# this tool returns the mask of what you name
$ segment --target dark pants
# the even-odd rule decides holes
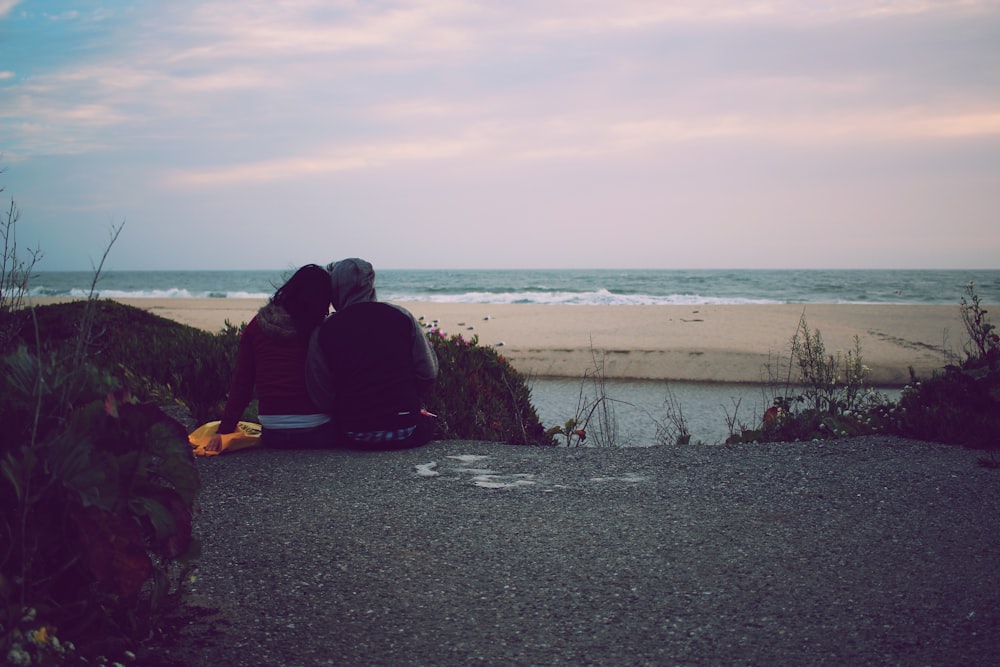
[[[314,428],[276,429],[262,428],[262,438],[264,446],[277,449],[311,449],[332,448],[337,446],[337,434],[332,421]]]
[[[382,451],[408,449],[423,446],[433,439],[435,434],[435,419],[416,412],[416,415],[397,416],[382,424],[366,424],[364,429],[350,430],[341,433],[340,440],[342,446],[351,449],[370,451]]]

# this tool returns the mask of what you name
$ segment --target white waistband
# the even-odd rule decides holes
[[[323,414],[312,414],[298,415],[290,414],[288,415],[258,415],[259,421],[264,428],[273,429],[288,429],[311,428],[318,427],[331,421],[329,415]]]

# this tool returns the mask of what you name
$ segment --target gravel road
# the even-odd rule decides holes
[[[159,657],[192,667],[241,665],[999,665],[1000,656],[1000,471],[976,465],[981,452],[896,438],[874,437],[810,443],[607,450],[515,447],[497,443],[441,440],[414,451],[367,454],[337,451],[249,451],[197,461],[203,480],[202,512],[195,526],[205,547],[190,596],[192,622]]]

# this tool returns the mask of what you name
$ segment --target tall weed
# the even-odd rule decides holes
[[[566,446],[582,446],[589,440],[588,446],[605,447],[615,447],[620,445],[617,418],[615,406],[619,401],[608,394],[606,373],[603,357],[599,358],[593,346],[591,346],[591,367],[586,370],[580,384],[576,407],[573,415],[563,424],[549,428],[546,432],[550,437],[564,437]]]
[[[854,348],[845,352],[828,353],[821,332],[817,329],[810,329],[804,313],[790,344],[790,360],[788,373],[783,383],[771,387],[775,395],[771,406],[765,410],[757,427],[752,429],[740,424],[736,433],[734,427],[737,423],[735,415],[728,419],[731,434],[727,442],[795,441],[853,436],[875,432],[882,427],[886,419],[888,399],[868,384],[870,371],[863,361],[859,336],[854,336]]]
[[[35,266],[43,257],[40,248],[27,251],[27,255],[20,254],[16,238],[16,225],[21,212],[12,198],[6,212],[0,211],[0,240],[3,246],[0,262],[0,352],[8,349],[13,339],[20,333],[23,320],[14,315],[22,308],[28,290],[28,284]]]

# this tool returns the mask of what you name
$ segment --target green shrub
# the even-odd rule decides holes
[[[136,658],[127,650],[151,635],[161,614],[177,600],[186,565],[198,552],[198,544],[192,537],[192,522],[200,483],[185,429],[154,404],[136,402],[115,376],[136,372],[127,359],[141,357],[143,327],[133,313],[90,299],[50,310],[22,308],[33,266],[41,256],[40,250],[30,251],[26,260],[18,251],[15,234],[18,211],[13,201],[6,216],[0,216],[3,251],[0,261],[0,408],[5,427],[0,432],[0,654],[8,665],[107,664],[98,656]],[[122,229],[115,228],[93,277],[92,292],[108,253]],[[101,361],[91,364],[91,353]]]
[[[791,341],[791,360],[788,377],[770,407],[764,412],[757,428],[742,427],[727,439],[727,443],[797,441],[855,436],[879,432],[892,418],[889,414],[888,399],[868,385],[869,369],[863,362],[859,337],[855,336],[853,350],[828,355],[820,330],[810,330],[804,315],[800,318],[799,326]]]
[[[198,554],[191,528],[200,483],[184,428],[154,405],[136,402],[125,390],[109,391],[117,381],[88,363],[69,369],[53,355],[38,357],[21,348],[3,357],[3,392],[0,403],[6,426],[0,433],[0,564],[0,654],[22,660],[34,656],[34,664],[61,664],[69,653],[83,657],[121,653],[152,632],[158,615],[177,594],[184,564]]]
[[[961,314],[969,341],[965,348],[966,358],[961,364],[948,366],[928,379],[920,379],[911,374],[911,382],[904,390],[893,416],[892,431],[906,436],[991,450],[995,453],[1000,447],[1000,338],[975,292],[974,285],[970,283],[966,288],[966,295],[960,302]]]
[[[87,309],[93,308],[93,325],[85,355],[93,365],[114,376],[135,394],[162,404],[178,402],[188,410],[197,424],[217,419],[223,408],[234,369],[240,330],[228,322],[221,332],[212,334],[152,314],[144,310],[108,300],[70,302],[34,308],[43,350],[65,360],[71,358],[78,342]],[[34,326],[21,326],[23,334],[20,342],[35,352]],[[21,317],[28,318],[30,313],[22,310]]]
[[[530,401],[530,391],[523,376],[492,348],[478,346],[478,336],[467,340],[460,335],[447,336],[439,331],[432,331],[427,334],[440,363],[439,377],[427,397],[426,404],[429,411],[438,415],[438,438],[488,440],[520,445],[550,445],[554,442],[545,432]]]
[[[927,379],[911,378],[911,382],[904,390],[893,414],[894,421],[891,430],[899,434],[920,439],[993,450],[998,447],[1000,436],[1000,372],[996,369],[964,369],[953,365]]]
[[[789,442],[859,436],[880,432],[891,418],[887,413],[891,410],[891,406],[887,406],[881,394],[873,393],[871,403],[857,409],[839,410],[817,409],[808,406],[808,399],[802,395],[776,398],[773,404],[764,413],[758,427],[754,429],[744,428],[727,439],[727,444],[751,442]]]
[[[959,365],[949,365],[929,378],[920,379],[911,373],[911,381],[896,404],[867,386],[867,370],[862,362],[859,342],[855,338],[855,350],[846,354],[827,355],[819,331],[810,332],[803,319],[792,343],[792,367],[799,370],[798,384],[786,382],[784,395],[777,396],[756,428],[740,427],[726,442],[791,441],[862,435],[872,433],[889,433],[938,442],[959,444],[993,451],[994,458],[1000,446],[1000,339],[971,283],[960,302],[961,314],[968,338],[965,348],[966,358]]]

